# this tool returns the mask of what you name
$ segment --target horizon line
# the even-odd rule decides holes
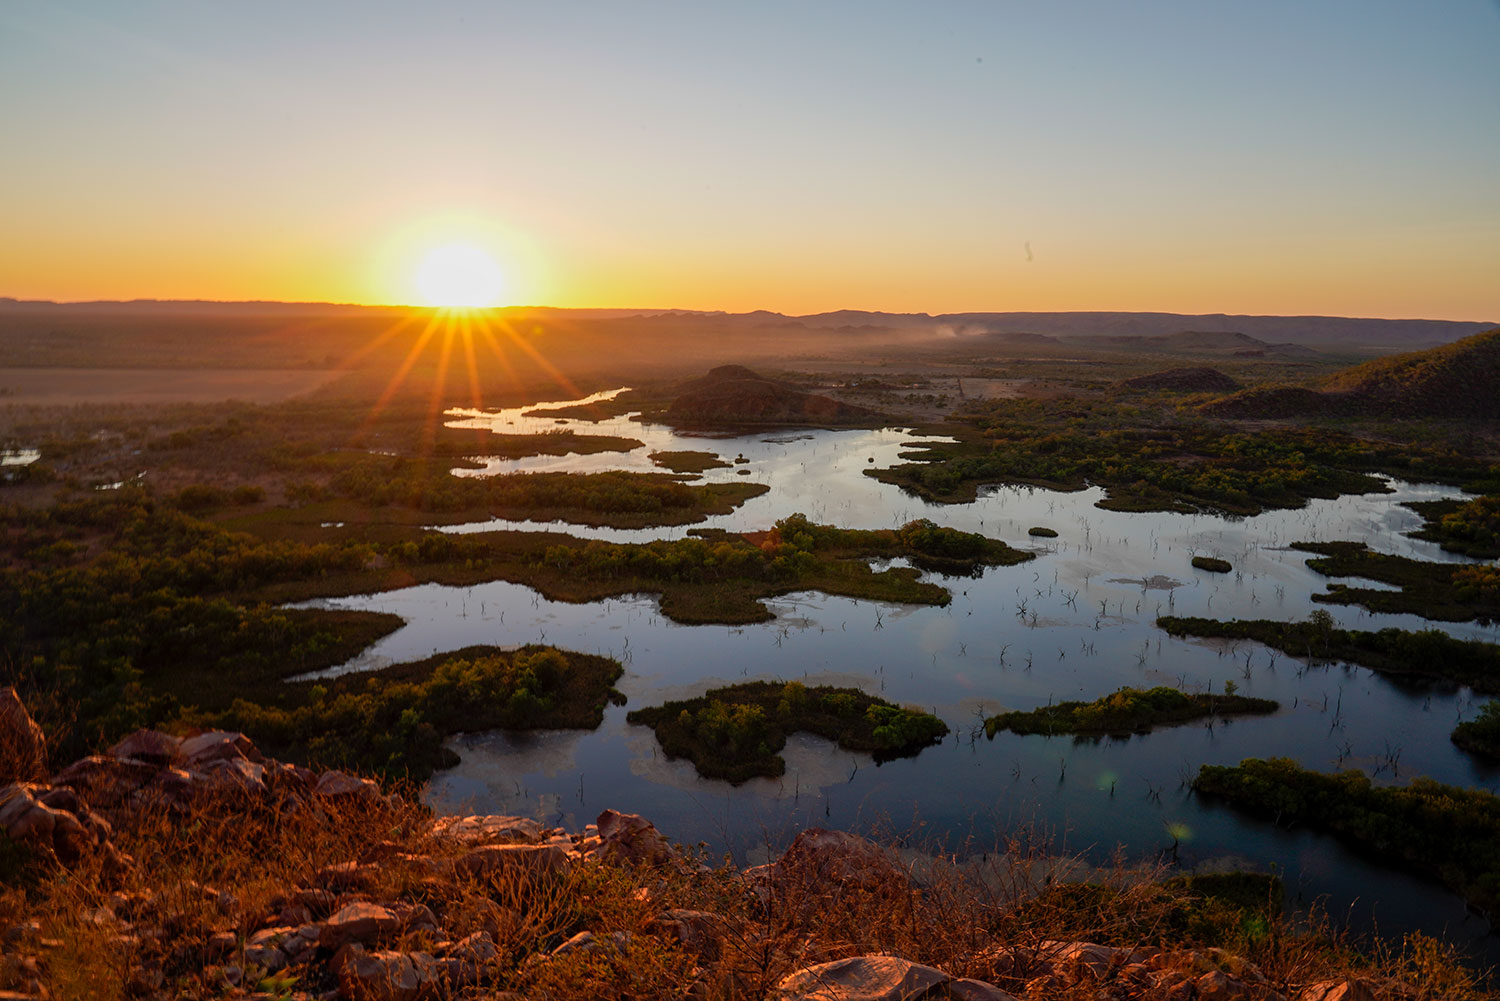
[[[763,313],[795,319],[845,312],[933,319],[952,316],[1021,314],[1044,315],[1072,314],[1159,315],[1194,317],[1373,320],[1378,321],[1500,325],[1500,321],[1489,319],[1460,320],[1412,316],[1360,316],[1326,313],[1269,313],[1187,312],[1171,310],[1052,309],[966,309],[932,313],[847,307],[804,313],[789,313],[763,308],[737,311],[680,307],[595,306],[563,306],[540,304],[512,304],[488,306],[462,307],[415,304],[342,302],[318,300],[230,299],[137,297],[129,299],[80,299],[76,300],[24,299],[13,296],[0,296],[0,306],[136,306],[161,305],[242,306],[318,307],[354,310],[406,310],[455,311],[548,310],[578,312],[623,312],[641,314],[698,314],[708,316],[746,316]]]

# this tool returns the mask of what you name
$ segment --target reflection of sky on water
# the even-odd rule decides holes
[[[760,529],[793,510],[848,527],[889,527],[917,517],[990,535],[1038,553],[1032,562],[970,578],[941,579],[954,596],[947,608],[896,606],[805,593],[769,600],[775,621],[743,627],[677,625],[662,617],[652,596],[628,596],[580,606],[548,601],[521,585],[497,582],[462,588],[429,585],[314,604],[395,612],[409,623],[346,665],[357,670],[477,643],[545,642],[621,658],[630,706],[649,705],[739,680],[772,678],[851,686],[938,712],[954,732],[943,745],[883,766],[806,735],[788,742],[786,776],[735,786],[699,779],[689,763],[666,761],[648,730],[625,724],[626,709],[611,707],[597,732],[471,734],[453,740],[464,761],[432,782],[428,797],[437,809],[528,813],[576,828],[608,806],[643,813],[675,838],[741,852],[807,824],[917,831],[921,839],[990,846],[1003,831],[1038,823],[1068,848],[1104,854],[1120,845],[1147,855],[1170,846],[1175,835],[1185,864],[1210,866],[1245,857],[1282,867],[1294,898],[1332,894],[1336,912],[1358,898],[1356,913],[1368,917],[1368,901],[1387,932],[1415,926],[1472,938],[1485,928],[1448,892],[1357,859],[1323,836],[1283,831],[1192,796],[1186,785],[1201,764],[1286,754],[1313,768],[1360,767],[1383,781],[1420,775],[1496,791],[1500,774],[1456,750],[1447,737],[1456,720],[1474,715],[1477,701],[1467,690],[1402,687],[1361,668],[1309,665],[1252,643],[1172,639],[1153,625],[1157,614],[1296,620],[1323,606],[1348,628],[1441,628],[1454,635],[1496,641],[1498,629],[1310,603],[1327,583],[1289,543],[1358,538],[1383,551],[1429,559],[1456,559],[1404,534],[1421,522],[1401,501],[1459,496],[1453,489],[1392,482],[1393,493],[1315,500],[1301,510],[1268,512],[1248,519],[1098,510],[1099,488],[1070,493],[1011,487],[988,488],[972,505],[930,505],[862,474],[866,467],[892,464],[912,440],[905,431],[827,431],[728,438],[687,438],[621,418],[595,424],[509,415],[507,432],[559,426],[639,437],[654,449],[697,449],[750,459],[751,479],[773,489],[709,526]],[[1222,691],[1225,682],[1283,704],[1276,716],[1180,727],[1124,739],[1089,740],[976,734],[983,715],[1102,695],[1125,684]],[[680,535],[686,530],[622,531],[567,528],[576,535],[631,541]],[[1190,567],[1192,555],[1219,555],[1235,564],[1233,574],[1213,574]],[[607,453],[610,468],[635,468],[636,454]],[[1034,524],[1058,530],[1057,539],[1031,539]]]

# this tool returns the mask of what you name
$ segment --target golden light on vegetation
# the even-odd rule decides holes
[[[417,288],[428,305],[443,307],[486,307],[498,305],[506,291],[505,276],[494,260],[485,250],[471,243],[454,243],[435,248],[427,252],[418,268],[415,279]]]

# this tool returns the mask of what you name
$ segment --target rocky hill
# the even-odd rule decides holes
[[[728,365],[714,368],[705,376],[682,384],[666,415],[668,421],[676,425],[697,427],[754,424],[854,424],[878,419],[879,415],[874,411],[823,396],[804,392],[789,384],[766,378],[743,366]]]
[[[1175,392],[1233,392],[1242,388],[1240,383],[1216,369],[1208,367],[1189,367],[1172,369],[1124,380],[1120,384],[1123,388],[1139,390]]]
[[[1205,411],[1218,416],[1243,417],[1287,417],[1320,415],[1478,419],[1500,420],[1500,327],[1441,347],[1373,360],[1339,371],[1313,387],[1269,387],[1245,391],[1205,406]]]
[[[1267,878],[1194,877],[1169,881],[1117,872],[1101,883],[1065,882],[1069,867],[1054,861],[986,859],[979,868],[897,852],[846,832],[803,830],[774,862],[746,869],[709,866],[639,816],[606,810],[595,823],[571,833],[521,817],[434,817],[413,800],[346,773],[314,771],[264,757],[244,734],[212,731],[182,737],[146,729],[47,778],[45,742],[13,690],[0,688],[0,859],[0,996],[6,999],[245,998],[291,1001],[439,1001],[463,998],[774,998],[778,1001],[1137,999],[1169,998],[1268,1001],[1368,1001],[1390,997],[1375,966],[1281,927],[1278,883]],[[1214,943],[1262,943],[1262,962]],[[1245,939],[1240,930],[1255,921],[1277,933]]]

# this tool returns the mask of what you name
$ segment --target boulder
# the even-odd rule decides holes
[[[873,955],[844,959],[807,968],[789,975],[777,984],[776,992],[781,1001],[914,1001],[954,979],[942,971],[892,956]]]
[[[374,903],[357,902],[349,904],[337,911],[323,923],[318,940],[321,947],[334,951],[351,942],[367,944],[383,936],[399,932],[402,927],[402,920],[388,908]]]
[[[802,831],[774,866],[772,874],[774,879],[816,884],[821,883],[905,892],[910,889],[910,877],[880,846],[869,840],[846,832],[813,828]]]
[[[436,836],[472,845],[512,843],[539,843],[546,839],[546,833],[536,821],[520,817],[500,815],[460,817],[451,816],[435,818],[431,831]]]
[[[566,871],[573,862],[566,847],[559,843],[540,844],[499,844],[483,845],[472,849],[456,860],[454,869],[458,874],[472,878],[500,871],[522,872],[536,875]]]
[[[394,951],[368,952],[358,945],[350,945],[341,950],[334,958],[333,964],[339,983],[341,996],[356,1001],[416,1001],[428,981],[424,976],[425,970],[419,970],[417,958],[413,955]]]
[[[0,689],[0,783],[33,781],[45,778],[47,773],[45,737],[40,727],[30,716],[14,687],[8,686]]]
[[[89,806],[95,809],[105,809],[118,805],[155,778],[159,768],[148,763],[134,760],[123,760],[102,756],[90,756],[74,762],[52,779],[53,784],[74,789]]]
[[[359,778],[337,770],[329,770],[319,776],[313,788],[315,794],[332,800],[371,801],[379,798],[380,794],[379,786],[372,780]]]
[[[242,733],[227,731],[207,731],[185,739],[180,746],[180,753],[190,766],[199,765],[215,760],[242,758],[259,763],[264,759],[250,740]]]
[[[600,855],[607,860],[634,864],[657,865],[676,860],[679,856],[674,848],[652,823],[635,814],[625,814],[612,810],[606,810],[598,817],[597,824],[600,840]]]
[[[183,739],[155,730],[144,729],[136,731],[114,745],[107,751],[110,757],[140,761],[163,767],[178,763],[182,758]]]
[[[1367,982],[1359,979],[1337,979],[1315,983],[1303,989],[1297,996],[1296,1001],[1378,1001],[1377,994]]]
[[[209,760],[197,774],[202,792],[212,795],[260,797],[266,792],[264,767],[245,758],[220,758]]]
[[[682,909],[670,909],[661,913],[648,927],[648,931],[668,937],[678,942],[689,952],[704,960],[712,961],[718,958],[720,951],[720,943],[730,929],[729,923],[721,916],[710,912]]]
[[[1085,942],[1044,941],[1039,949],[1037,959],[1053,965],[1054,969],[1075,971],[1086,970],[1098,979],[1103,979],[1115,968],[1141,961],[1146,956],[1132,950],[1106,946]]]
[[[1250,987],[1240,980],[1220,970],[1214,970],[1202,974],[1193,981],[1197,997],[1203,1001],[1234,1001],[1238,999],[1250,997],[1254,993]]]
[[[477,965],[482,965],[498,959],[500,953],[490,934],[485,931],[478,931],[458,941],[448,951],[449,957]]]
[[[69,789],[59,794],[51,787],[37,783],[14,783],[0,790],[0,827],[11,840],[27,843],[67,864],[75,863],[87,852],[96,848],[105,851],[111,865],[120,861],[108,841],[109,825],[82,807],[83,816],[51,804],[47,800],[77,804]]]
[[[948,997],[954,1001],[1016,1001],[1015,997],[993,985],[979,980],[965,978],[951,981],[946,986]]]

